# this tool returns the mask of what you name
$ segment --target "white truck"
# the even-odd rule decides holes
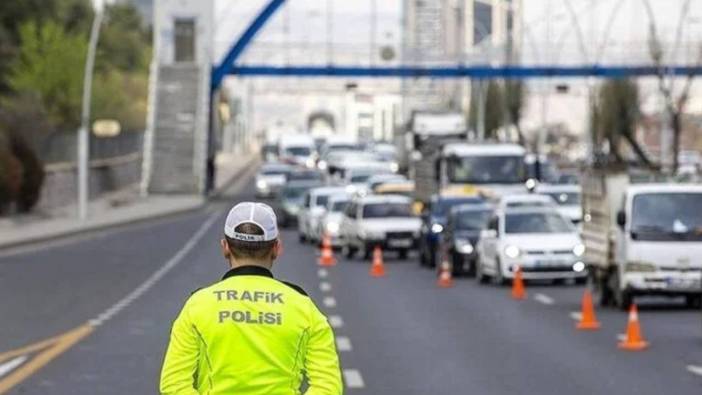
[[[588,266],[589,280],[595,295],[601,305],[613,305],[626,310],[636,297],[647,295],[684,296],[689,307],[699,305],[702,297],[702,185],[663,183],[635,183],[626,171],[619,169],[590,169],[583,178],[583,228],[582,235],[586,248],[585,261]]]

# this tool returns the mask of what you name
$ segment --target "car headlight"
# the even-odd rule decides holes
[[[266,181],[264,180],[257,180],[256,185],[258,189],[267,189],[268,185]]]
[[[573,271],[577,272],[581,272],[585,270],[586,266],[584,263],[584,262],[579,261],[575,263],[574,262],[572,269],[573,267]]]
[[[513,259],[517,258],[521,255],[521,251],[518,247],[513,245],[508,245],[504,250],[504,254],[509,258]]]
[[[656,266],[650,263],[642,262],[628,262],[625,267],[626,272],[654,272],[657,270]]]
[[[305,163],[308,168],[312,168],[315,167],[315,160],[312,158],[308,158]]]
[[[327,232],[331,234],[335,234],[339,231],[340,227],[339,223],[335,222],[328,222],[325,227]]]
[[[328,165],[326,161],[319,161],[318,164],[318,168],[321,170],[326,170],[328,167]]]
[[[578,257],[584,256],[586,249],[585,245],[581,243],[582,244],[577,244],[572,250],[574,255]]]
[[[435,234],[441,233],[444,229],[443,225],[439,224],[440,223],[436,223],[431,226],[431,232]]]
[[[470,241],[465,239],[456,239],[455,242],[455,246],[457,251],[462,254],[469,254],[473,253],[474,249],[474,247]]]
[[[397,173],[399,170],[399,164],[397,162],[393,162],[390,164],[390,168],[392,172]]]

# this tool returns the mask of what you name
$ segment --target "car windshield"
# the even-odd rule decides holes
[[[302,198],[305,193],[312,187],[310,186],[287,186],[283,191],[283,197],[286,199],[298,199]]]
[[[265,169],[266,168],[262,169],[261,174],[266,175],[287,175],[290,173],[289,169],[281,168],[273,168]]]
[[[329,146],[328,150],[341,151],[354,151],[361,150],[359,146],[355,144],[334,144]]]
[[[315,205],[318,206],[326,207],[327,204],[329,199],[329,195],[318,195],[316,198]]]
[[[331,204],[330,211],[333,212],[344,212],[349,203],[349,201],[335,201]]]
[[[515,201],[507,202],[506,207],[509,208],[513,208],[534,207],[549,207],[553,205],[553,203],[544,201],[534,200],[527,200],[523,201]]]
[[[321,173],[314,171],[297,171],[289,174],[288,178],[290,179],[288,180],[322,180],[322,176]]]
[[[562,205],[580,205],[581,199],[581,194],[576,192],[548,192],[543,194],[552,198],[557,204]]]
[[[575,231],[572,224],[557,213],[540,213],[508,213],[505,218],[505,232],[509,234],[551,233],[570,233]]]
[[[459,158],[449,161],[448,168],[448,177],[450,182],[457,183],[484,184],[511,184],[525,182],[525,167],[522,156],[476,156],[474,157],[465,157]]]
[[[311,155],[312,151],[310,147],[301,146],[299,147],[287,147],[284,152],[288,155],[295,156],[307,156]]]
[[[631,227],[632,237],[637,240],[654,241],[670,241],[674,240],[689,241],[697,241],[702,240],[702,193],[648,193],[634,197],[631,218]]]
[[[355,184],[356,183],[365,183],[371,176],[371,174],[359,174],[357,175],[352,175],[350,179],[350,182]]]
[[[482,203],[483,199],[476,197],[471,197],[469,198],[443,199],[437,200],[432,206],[432,215],[442,217],[446,216],[451,208],[463,204],[475,204]]]
[[[455,227],[457,230],[468,231],[477,231],[485,229],[492,213],[491,210],[486,209],[484,210],[464,210],[458,211],[455,215]]]
[[[539,171],[541,173],[537,175],[537,171],[536,162],[532,162],[527,165],[528,178],[540,179],[542,181],[550,183],[558,181],[559,177],[558,172],[554,164],[549,161],[543,161],[539,163]]]
[[[412,215],[410,204],[406,203],[376,203],[372,204],[368,204],[363,207],[363,218],[376,218],[399,217],[411,217]]]

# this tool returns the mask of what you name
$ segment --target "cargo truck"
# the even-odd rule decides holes
[[[590,283],[596,299],[602,305],[613,305],[626,310],[637,296],[658,295],[684,297],[688,306],[699,306],[702,295],[702,185],[649,182],[639,183],[625,169],[603,168],[587,170],[583,178],[582,190],[583,226],[582,237],[586,246],[585,261],[588,266]]]

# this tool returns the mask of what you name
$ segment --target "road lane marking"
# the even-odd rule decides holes
[[[571,311],[570,316],[573,320],[580,321],[582,320],[582,313],[580,312],[572,312]]]
[[[690,365],[689,365],[685,368],[691,373],[700,376],[702,376],[702,366]]]
[[[534,300],[545,305],[553,305],[555,301],[554,300],[554,299],[544,294],[538,293],[534,295]]]
[[[333,297],[325,297],[323,300],[323,304],[327,307],[331,308],[336,307],[337,303],[335,298]]]
[[[355,369],[343,369],[344,380],[347,388],[364,388],[365,384],[363,379],[359,371]]]
[[[348,337],[340,336],[336,338],[337,350],[341,352],[347,352],[352,351],[352,347],[350,339]]]
[[[7,362],[0,364],[0,378],[6,375],[13,370],[24,363],[28,357],[25,355],[19,356],[14,358]]]
[[[156,284],[170,271],[179,264],[204,236],[214,222],[219,216],[221,212],[217,211],[210,216],[201,226],[198,230],[177,253],[133,291],[82,326],[60,335],[30,345],[25,347],[0,354],[0,363],[21,356],[27,356],[28,361],[0,380],[0,394],[4,394],[12,388],[26,379],[57,357],[65,352],[81,340],[89,335],[98,327],[103,324],[139,298]],[[37,352],[35,356],[30,355]]]
[[[626,340],[627,339],[627,335],[623,333],[619,333],[618,335],[617,333],[617,339],[618,341],[622,341],[622,342]]]
[[[337,315],[332,315],[327,318],[332,328],[340,328],[344,326],[344,323],[342,317]]]
[[[320,268],[317,273],[320,278],[326,278],[328,276],[328,272],[326,269]]]
[[[321,282],[319,286],[320,290],[323,292],[327,292],[331,291],[332,287],[330,283],[326,282]]]
[[[0,363],[9,360],[15,361],[18,357],[26,360],[11,369],[0,381],[0,394],[4,394],[18,384],[25,380],[40,369],[69,349],[78,342],[92,333],[94,329],[91,325],[86,324],[58,336],[38,342],[32,345],[19,349],[0,354]]]
[[[220,212],[218,210],[208,218],[179,251],[160,268],[129,294],[89,321],[90,325],[97,327],[105,323],[148,291],[154,286],[167,274],[183,260],[204,236],[214,222],[219,216]]]

